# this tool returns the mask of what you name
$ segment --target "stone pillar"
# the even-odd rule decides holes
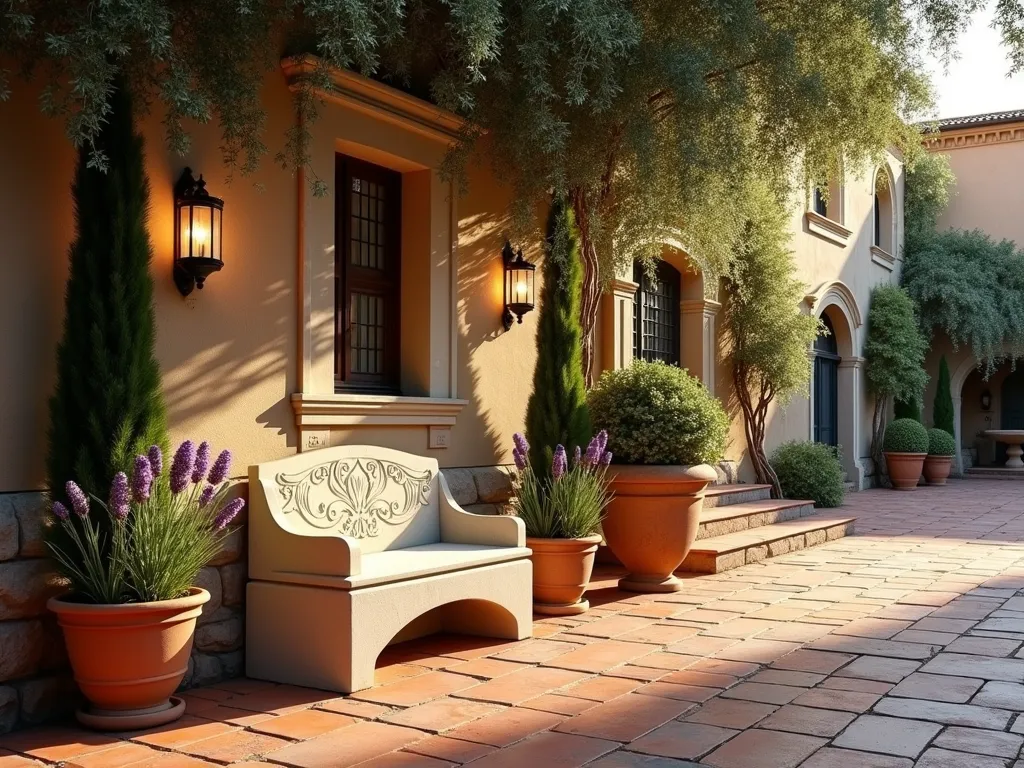
[[[860,357],[847,357],[840,360],[838,375],[838,424],[839,442],[843,450],[843,468],[846,473],[848,481],[853,483],[857,490],[863,489],[864,471],[859,459],[861,439],[862,383],[862,371],[864,359]]]
[[[632,363],[633,351],[633,321],[634,303],[638,284],[628,279],[619,277],[610,281],[607,289],[602,298],[602,353],[601,358],[605,369],[618,369],[626,367]]]
[[[716,316],[721,307],[721,303],[708,299],[684,299],[680,304],[680,326],[681,364],[692,375],[700,379],[712,394],[716,393],[715,384],[716,354],[717,345]]]

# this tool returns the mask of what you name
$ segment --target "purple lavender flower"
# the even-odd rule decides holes
[[[573,467],[579,466],[582,456],[581,447],[577,445],[574,450],[573,461]]]
[[[213,485],[218,485],[226,479],[228,475],[231,463],[231,454],[229,450],[225,449],[219,455],[210,471],[207,481]]]
[[[606,451],[601,458],[601,465],[607,467],[611,463],[613,456],[612,452]]]
[[[512,452],[513,459],[517,470],[521,472],[525,470],[527,465],[525,458],[519,451],[518,448],[514,448]]]
[[[188,485],[195,461],[196,451],[195,445],[190,440],[186,440],[180,445],[175,454],[170,471],[170,490],[175,494],[182,492]]]
[[[151,445],[148,450],[148,458],[150,463],[153,476],[156,477],[161,475],[163,467],[163,457],[161,448],[157,445]]]
[[[564,475],[567,469],[567,455],[564,446],[558,444],[555,450],[552,463],[552,476],[556,481]]]
[[[235,518],[245,505],[245,501],[237,497],[224,506],[215,519],[213,525],[214,529],[218,531],[222,530]]]
[[[583,460],[585,465],[589,467],[597,466],[601,456],[600,447],[598,437],[594,436],[589,443]]]
[[[135,459],[132,477],[132,497],[135,502],[141,504],[149,499],[153,480],[152,466],[148,457],[143,455],[139,455]]]
[[[211,500],[215,492],[215,488],[211,485],[207,485],[203,490],[198,501],[198,507],[201,509],[206,507]]]
[[[79,486],[73,481],[67,481],[65,488],[67,496],[71,502],[73,510],[79,517],[84,518],[89,514],[89,505],[88,498]]]
[[[52,503],[52,513],[60,520],[65,521],[69,519],[69,513],[65,505],[58,501]]]
[[[203,480],[209,466],[210,454],[210,444],[206,441],[202,441],[198,448],[191,477],[192,482],[197,484]]]
[[[596,436],[599,445],[598,452],[601,457],[606,452],[608,440],[608,432],[602,428]]]
[[[117,472],[112,481],[109,499],[109,511],[112,516],[119,520],[123,520],[127,518],[129,511],[129,492],[127,475],[123,472]],[[146,462],[148,466],[148,458]]]
[[[525,458],[529,454],[530,447],[525,437],[520,433],[515,433],[513,436],[514,445]]]

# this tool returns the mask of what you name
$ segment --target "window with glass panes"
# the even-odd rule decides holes
[[[634,358],[649,361],[659,360],[669,364],[680,365],[680,273],[665,261],[659,261],[652,277],[638,264],[634,265],[634,280],[639,286],[634,303],[634,317],[633,352]]]
[[[339,153],[336,166],[337,186],[335,271],[336,291],[336,343],[335,372],[336,384],[339,389],[377,392],[398,392],[399,381],[400,295],[400,218],[401,174]]]

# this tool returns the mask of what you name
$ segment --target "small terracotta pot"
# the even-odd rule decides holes
[[[602,524],[605,540],[610,550],[630,573],[618,582],[621,589],[639,592],[674,592],[682,589],[682,583],[674,574],[690,551],[697,534],[705,489],[717,476],[715,470],[708,465],[681,466],[614,465],[609,470],[610,489],[614,495]]]
[[[127,730],[155,726],[173,721],[184,713],[184,702],[171,698],[187,671],[196,622],[211,594],[204,589],[194,587],[187,596],[171,600],[131,604],[101,605],[71,602],[55,597],[48,601],[48,608],[56,614],[63,631],[70,661],[77,684],[90,703],[90,707],[77,713],[79,721],[88,726],[102,730]]]
[[[571,539],[527,538],[526,546],[532,550],[534,611],[546,615],[573,615],[585,612],[589,607],[589,601],[582,598],[593,571],[596,553],[602,537],[596,534],[590,536]]]
[[[890,480],[894,489],[899,490],[914,490],[919,482],[926,457],[925,453],[884,452]]]
[[[945,485],[948,478],[951,472],[952,456],[945,456],[929,455],[924,459],[923,472],[926,481],[928,485]]]

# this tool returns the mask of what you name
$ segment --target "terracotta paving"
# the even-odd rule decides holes
[[[0,768],[210,768],[229,764],[238,768],[443,768],[447,766],[555,768],[695,768],[1024,768],[1024,482],[971,479],[909,493],[870,491],[852,495],[842,513],[858,516],[855,535],[718,574],[688,578],[685,591],[663,596],[618,592],[613,570],[598,571],[588,593],[593,610],[578,617],[537,619],[534,638],[516,643],[450,636],[426,638],[390,648],[380,658],[376,687],[350,696],[242,679],[187,692],[188,714],[175,724],[147,732],[100,735],[65,724],[0,736]]]

